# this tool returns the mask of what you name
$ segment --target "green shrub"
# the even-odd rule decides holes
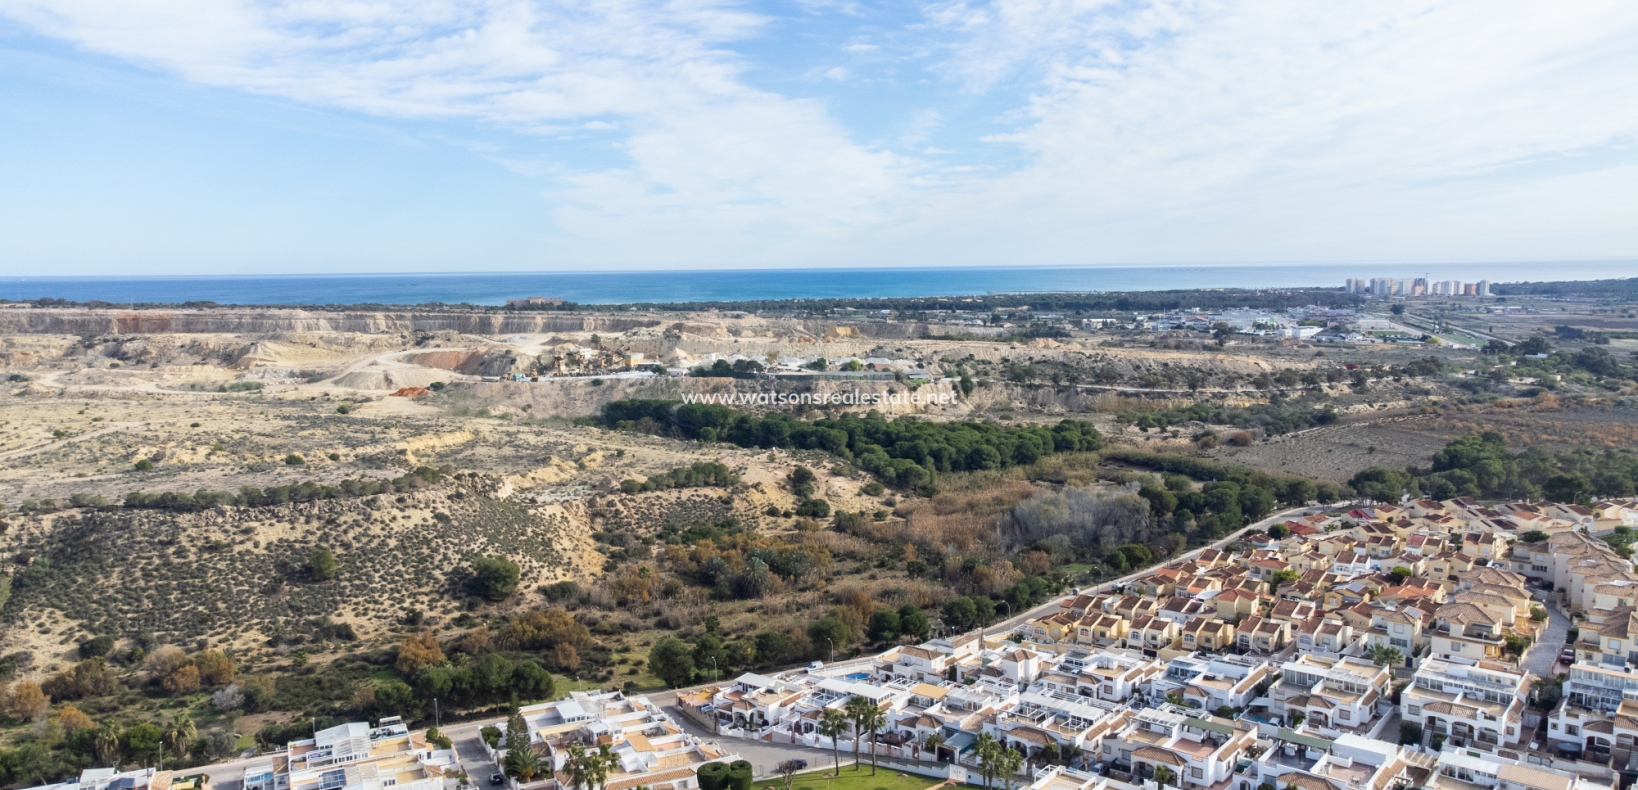
[[[729,779],[730,768],[728,764],[719,762],[713,762],[701,766],[697,771],[697,777],[699,781],[699,790],[727,790]]]
[[[746,760],[737,760],[729,765],[727,790],[751,790],[754,779],[754,767]]]

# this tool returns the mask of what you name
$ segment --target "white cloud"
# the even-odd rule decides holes
[[[960,227],[964,239],[996,238],[1001,247],[1025,234],[1052,259],[1236,259],[1289,251],[1334,257],[1407,254],[1421,244],[1460,256],[1459,245],[1429,241],[1460,228],[1471,255],[1508,255],[1522,235],[1600,255],[1638,252],[1638,226],[1612,217],[1616,236],[1576,238],[1582,224],[1527,198],[1566,194],[1555,184],[1613,182],[1555,173],[1551,166],[1513,175],[1514,164],[1631,146],[1638,129],[1638,6],[1616,0],[1564,5],[1459,0],[1330,5],[1156,0],[1140,4],[999,0],[934,6],[928,16],[949,37],[942,71],[976,93],[1022,81],[1032,95],[1010,118],[1015,130],[989,139],[1031,154],[1031,165],[937,204],[938,228]],[[1631,189],[1596,198],[1632,207]],[[1508,244],[1480,228],[1505,228]]]
[[[1097,262],[1101,261],[1638,254],[1633,146],[1638,136],[1638,6],[1626,0],[1547,4],[1510,0],[1413,0],[1321,5],[1285,0],[964,0],[928,5],[920,22],[892,31],[858,5],[810,1],[800,13],[858,25],[835,41],[890,40],[899,87],[916,85],[918,63],[961,90],[955,97],[933,85],[899,95],[884,136],[937,164],[862,145],[840,120],[852,90],[871,91],[845,68],[744,63],[729,46],[782,29],[726,0],[150,0],[0,0],[0,12],[55,38],[194,81],[388,117],[463,120],[515,130],[611,141],[624,160],[611,168],[492,154],[504,167],[550,179],[560,224],[584,240],[585,259],[632,263]],[[831,103],[787,97],[746,84],[747,65],[788,67],[805,87],[833,79]],[[846,53],[875,52],[875,44],[849,43]],[[996,156],[973,157],[984,140]]]
[[[750,88],[738,76],[744,64],[721,45],[758,33],[766,20],[716,0],[584,0],[548,3],[518,0],[171,0],[136,4],[119,0],[0,0],[0,13],[94,52],[110,54],[193,81],[391,117],[473,120],[525,132],[622,131],[630,165],[612,172],[587,172],[565,179],[571,218],[581,211],[628,218],[641,211],[659,211],[662,226],[685,214],[699,231],[702,214],[721,211],[721,231],[734,228],[739,216],[790,227],[870,220],[869,204],[888,197],[901,163],[889,154],[862,149],[818,106]]]

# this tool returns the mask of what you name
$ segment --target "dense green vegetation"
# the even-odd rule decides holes
[[[620,487],[625,494],[679,488],[708,487],[731,487],[739,483],[739,478],[727,467],[721,464],[709,462],[696,462],[690,466],[675,468],[659,475],[651,476],[645,481],[628,479],[621,482]]]
[[[864,416],[850,415],[810,422],[776,413],[758,417],[718,405],[690,404],[666,400],[626,400],[605,405],[604,422],[611,427],[710,442],[721,441],[745,447],[819,449],[853,463],[888,484],[907,489],[929,489],[938,473],[998,469],[1030,464],[1052,453],[1096,450],[1104,446],[1103,436],[1089,423],[1067,419],[1051,427],[1005,427],[989,422],[930,422],[907,417],[889,421],[874,411]]]
[[[1516,455],[1507,450],[1505,437],[1495,431],[1459,437],[1433,456],[1431,465],[1425,469],[1396,470],[1374,467],[1361,471],[1349,482],[1361,496],[1380,501],[1397,501],[1401,495],[1445,499],[1460,496],[1506,499],[1546,499],[1558,502],[1588,503],[1595,497],[1631,497],[1638,488],[1638,455],[1625,451],[1576,450],[1556,453],[1534,447]]]
[[[1493,294],[1499,296],[1546,296],[1551,297],[1584,296],[1617,301],[1629,301],[1638,300],[1638,278],[1581,281],[1553,281],[1492,284],[1491,289]]]
[[[1164,430],[1174,425],[1195,422],[1261,430],[1269,435],[1278,435],[1337,422],[1337,414],[1326,398],[1287,400],[1244,407],[1236,407],[1199,403],[1189,406],[1146,412],[1136,416],[1122,415],[1121,419],[1145,431],[1152,429]]]
[[[391,479],[346,479],[334,487],[308,482],[262,489],[245,486],[237,493],[201,489],[193,494],[178,492],[165,492],[154,494],[131,492],[125,496],[124,507],[131,509],[147,509],[195,512],[222,506],[257,507],[322,500],[359,497],[390,493],[401,493],[438,484],[449,471],[422,466],[400,477]]]
[[[745,379],[754,378],[765,370],[764,364],[752,360],[746,359],[737,360],[731,364],[726,360],[718,359],[709,367],[698,367],[690,371],[689,375],[694,377],[713,378],[738,378]]]
[[[1149,501],[1152,513],[1158,516],[1172,516],[1181,527],[1193,522],[1200,541],[1220,535],[1263,517],[1280,505],[1294,507],[1310,501],[1335,502],[1349,495],[1345,489],[1330,483],[1276,475],[1189,456],[1157,454],[1133,450],[1109,450],[1104,459],[1162,473],[1167,477],[1164,488],[1144,483],[1138,495]],[[1206,483],[1197,491],[1189,484],[1190,480]]]
[[[1560,336],[1570,335],[1574,339],[1594,342],[1578,351],[1555,350],[1546,335],[1536,335],[1508,348],[1494,340],[1483,349],[1487,355],[1495,355],[1510,366],[1495,369],[1491,374],[1498,382],[1521,377],[1532,377],[1538,379],[1538,386],[1549,389],[1557,388],[1559,377],[1577,383],[1590,384],[1603,380],[1612,380],[1616,383],[1626,380],[1638,380],[1638,365],[1623,364],[1606,348],[1596,341],[1603,340],[1606,345],[1609,341],[1601,337],[1587,337],[1588,333],[1561,326]]]

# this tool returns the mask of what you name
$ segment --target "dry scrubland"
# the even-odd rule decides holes
[[[722,314],[480,317],[205,310],[165,315],[16,307],[0,311],[0,432],[0,549],[17,583],[3,614],[0,654],[16,679],[42,679],[78,661],[77,644],[93,636],[115,636],[118,654],[139,642],[229,649],[245,672],[298,675],[330,662],[356,668],[335,696],[388,670],[360,659],[426,626],[445,639],[492,627],[499,634],[516,612],[564,605],[587,633],[574,660],[553,657],[549,669],[606,686],[655,684],[643,661],[663,634],[699,635],[709,618],[726,641],[787,629],[794,635],[841,607],[933,607],[961,594],[998,592],[1030,575],[1078,572],[1065,556],[1023,552],[996,529],[1005,514],[1039,492],[1131,477],[1094,456],[1055,456],[1028,468],[945,476],[935,497],[877,488],[866,474],[817,451],[757,450],[603,429],[588,419],[611,401],[717,391],[908,391],[910,381],[773,382],[726,379],[632,379],[589,373],[573,380],[485,383],[479,377],[530,371],[563,348],[599,346],[680,365],[710,353],[907,359],[939,379],[919,391],[955,391],[963,374],[975,385],[954,407],[883,409],[891,414],[1051,425],[1066,417],[1090,421],[1114,442],[1340,482],[1364,467],[1420,465],[1449,439],[1470,431],[1502,430],[1518,445],[1630,447],[1638,437],[1631,387],[1568,386],[1547,394],[1507,383],[1465,388],[1449,377],[1391,373],[1431,354],[1450,371],[1484,364],[1477,352],[1388,345],[1322,349],[1308,344],[1115,332],[1019,342],[925,336],[942,328],[906,323],[856,324]],[[183,492],[395,479],[420,466],[445,470],[438,482],[389,493],[258,507],[211,507],[196,513],[73,505],[121,502],[127,492]],[[709,535],[724,565],[742,569],[752,556],[803,557],[812,567],[763,581],[755,597],[700,582],[713,559],[686,547]],[[618,485],[700,462],[723,463],[738,479],[734,485],[621,494]],[[499,603],[475,599],[466,586],[473,556],[500,554],[520,565],[519,594]],[[801,498],[787,479],[799,463],[816,471],[813,496],[859,517],[840,530],[828,519],[795,517]],[[1190,420],[1145,430],[1143,415],[1200,403],[1219,408],[1225,422]],[[1285,432],[1266,419],[1332,408],[1335,422]],[[1509,319],[1493,329],[1515,339],[1572,315]],[[316,692],[262,718],[333,710]],[[315,578],[309,555],[321,545],[335,556],[334,578]],[[1165,547],[1164,533],[1138,529],[1109,539]],[[1349,379],[1344,363],[1382,372],[1365,385]],[[394,389],[446,384],[419,398],[393,397]],[[163,704],[127,699],[109,711],[156,709]]]

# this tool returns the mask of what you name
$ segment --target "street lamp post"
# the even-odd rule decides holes
[[[826,638],[830,645],[830,661],[833,665],[835,663],[834,654],[835,648],[833,639],[827,636]]]
[[[441,717],[438,698],[433,698],[435,709],[435,727],[441,727]]]

